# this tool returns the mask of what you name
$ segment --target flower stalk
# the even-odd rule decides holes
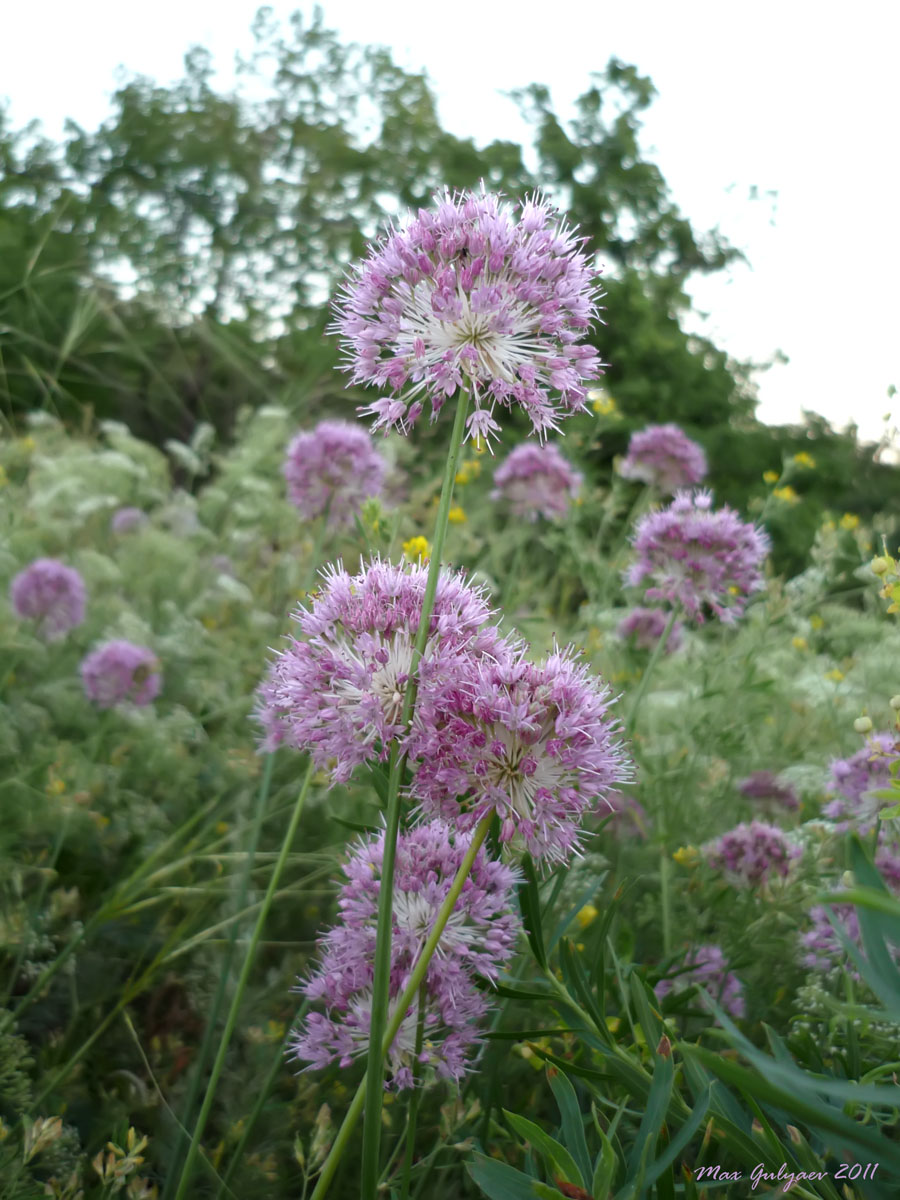
[[[362,1198],[374,1200],[378,1186],[383,1090],[383,1056],[373,1055],[372,1048],[381,1045],[389,997],[394,863],[401,811],[400,789],[406,760],[395,740],[391,748],[385,818],[386,827],[377,930],[372,998],[369,1060],[366,1079],[366,1113],[363,1139]],[[417,693],[417,669],[426,647],[449,519],[449,514],[469,403],[469,393],[462,388],[458,393],[455,417],[446,464],[432,544],[432,553],[401,715],[401,728],[406,731],[411,725]]]

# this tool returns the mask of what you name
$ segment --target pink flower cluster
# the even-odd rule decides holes
[[[625,478],[644,482],[665,494],[673,494],[680,489],[687,488],[702,482],[708,472],[708,464],[702,447],[691,440],[677,424],[651,425],[631,436],[626,456],[619,466],[619,473]]]
[[[412,729],[405,731],[402,716],[428,568],[409,564],[395,566],[376,560],[352,577],[340,567],[330,568],[310,608],[295,614],[302,633],[274,662],[260,691],[259,715],[268,749],[283,743],[311,752],[317,764],[328,769],[334,781],[345,782],[359,764],[387,758],[391,741],[398,738],[412,773],[410,797],[424,814],[444,817],[458,830],[469,830],[487,813],[496,811],[501,819],[500,838],[526,848],[539,860],[563,860],[577,850],[583,817],[606,810],[604,794],[629,777],[627,759],[609,710],[611,699],[606,688],[566,652],[552,654],[539,665],[526,660],[521,646],[500,636],[482,593],[451,571],[441,572],[424,655],[418,667],[418,695]]]
[[[709,865],[724,872],[735,885],[752,889],[767,881],[770,876],[787,877],[791,862],[802,855],[802,849],[790,841],[785,832],[776,826],[757,821],[743,823],[703,847],[702,851]]]
[[[376,559],[353,577],[339,564],[325,569],[323,586],[309,607],[293,614],[303,634],[275,659],[260,692],[259,716],[266,733],[265,748],[272,749],[282,743],[311,751],[318,766],[328,767],[335,782],[346,782],[358,764],[387,758],[391,741],[404,733],[401,716],[428,573],[428,565],[408,564],[397,566]],[[418,675],[425,686],[446,677],[461,654],[476,658],[501,651],[498,631],[488,623],[491,611],[481,590],[470,585],[457,573],[443,570],[438,583],[428,639]]]
[[[72,629],[83,623],[86,605],[86,590],[84,582],[78,571],[52,558],[41,558],[33,562],[13,579],[10,589],[10,598],[13,610],[18,618],[35,621],[38,632],[48,641],[60,640]]]
[[[696,623],[702,623],[709,611],[725,624],[732,624],[743,614],[748,597],[763,586],[762,565],[769,548],[769,539],[764,532],[741,520],[735,511],[727,507],[713,511],[710,493],[702,491],[679,492],[668,507],[647,514],[639,521],[631,540],[638,558],[624,575],[626,584],[636,587],[646,582],[645,598],[680,605]]]
[[[801,806],[795,789],[769,770],[758,770],[739,782],[736,789],[746,798],[760,801],[765,806],[786,809],[794,812]]]
[[[101,709],[109,709],[126,702],[142,707],[150,704],[160,692],[162,680],[157,659],[151,650],[125,640],[113,640],[102,645],[86,656],[81,665],[82,680],[87,697]]]
[[[493,982],[511,956],[520,927],[513,894],[518,874],[503,864],[489,858],[482,847],[441,939],[439,951],[430,961],[419,998],[408,1011],[387,1056],[394,1088],[413,1087],[417,1025],[423,1019],[424,1040],[418,1063],[442,1077],[460,1081],[479,1042],[478,1024],[489,1006],[488,996],[475,984],[478,977]],[[325,1003],[326,1013],[311,1013],[291,1040],[292,1055],[318,1069],[337,1060],[343,1068],[368,1049],[378,904],[384,847],[383,833],[357,844],[343,868],[344,880],[339,893],[340,922],[320,939],[321,960],[317,971],[301,986],[308,998]],[[393,890],[389,1013],[395,1015],[397,1000],[430,933],[468,845],[468,839],[438,820],[399,834]]]
[[[624,641],[631,641],[636,648],[643,650],[652,650],[658,643],[668,622],[669,614],[662,609],[637,606],[617,626],[617,636]],[[671,653],[679,648],[683,640],[684,627],[683,622],[675,620],[666,641],[665,653]]]
[[[522,408],[541,439],[565,416],[585,409],[586,385],[600,373],[597,352],[584,341],[597,314],[594,272],[582,239],[575,237],[551,206],[537,195],[520,203],[518,214],[499,197],[484,191],[436,197],[434,209],[421,209],[400,228],[391,230],[350,273],[336,308],[335,330],[342,338],[346,365],[354,381],[390,393],[361,411],[376,416],[374,428],[409,430],[429,402],[434,419],[448,398],[463,387],[470,389],[474,408],[467,421],[467,435],[486,438],[500,430],[493,416],[496,406]]]
[[[823,809],[824,816],[839,823],[839,829],[846,830],[852,826],[865,835],[873,829],[880,810],[889,806],[889,802],[877,796],[876,791],[887,787],[891,776],[890,767],[900,756],[900,737],[895,733],[885,731],[869,735],[865,746],[849,758],[836,760],[831,763],[831,791],[837,795]]]
[[[688,953],[684,960],[685,969],[673,977],[661,980],[654,989],[657,997],[661,999],[669,993],[682,991],[693,985],[699,985],[709,992],[727,1013],[737,1018],[743,1017],[746,1009],[742,984],[735,974],[727,970],[727,962],[720,947],[712,943],[697,947]]]
[[[367,432],[354,424],[339,420],[323,420],[312,430],[299,433],[289,445],[283,471],[288,487],[289,498],[307,520],[313,520],[328,511],[328,524],[335,526],[349,526],[365,500],[381,493],[386,469],[386,465]]]
[[[564,517],[571,501],[577,496],[583,477],[568,461],[554,444],[523,443],[514,449],[494,473],[494,488],[491,493],[491,499],[503,499],[513,515],[534,522],[540,517],[551,519]]]
[[[629,778],[627,760],[610,713],[610,692],[582,666],[573,662],[570,651],[553,653],[539,664],[529,662],[518,648],[506,657],[468,661],[454,680],[425,694],[411,737],[411,755],[419,762],[412,791],[424,812],[438,814],[462,829],[469,829],[492,810],[500,816],[500,842],[514,842],[540,861],[567,861],[579,847],[582,821],[587,814],[613,811],[602,797]]]

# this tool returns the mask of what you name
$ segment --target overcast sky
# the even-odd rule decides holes
[[[350,40],[390,45],[402,67],[427,71],[436,90],[445,127],[480,141],[527,136],[513,104],[500,93],[535,81],[548,84],[561,115],[613,54],[651,77],[659,94],[646,119],[644,147],[662,170],[677,203],[699,230],[716,226],[749,257],[750,265],[694,285],[697,306],[709,315],[702,330],[736,357],[764,361],[779,349],[791,359],[759,377],[762,419],[795,420],[804,407],[823,413],[838,426],[855,419],[864,435],[879,439],[891,406],[887,386],[900,383],[900,250],[897,70],[900,6],[885,0],[858,0],[852,5],[814,5],[803,0],[733,4],[704,0],[620,2],[557,0],[549,7],[475,0],[428,4],[420,0],[324,0],[325,21]],[[255,0],[164,0],[126,5],[119,0],[48,0],[11,6],[4,16],[0,95],[9,99],[14,125],[36,118],[55,136],[68,115],[89,128],[106,117],[119,65],[169,83],[180,75],[184,50],[197,42],[209,47],[227,82],[236,50],[248,51]],[[271,5],[279,16],[304,6],[276,1]]]

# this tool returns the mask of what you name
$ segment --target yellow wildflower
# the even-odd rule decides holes
[[[859,526],[860,520],[856,514],[850,513],[845,513],[840,520],[840,527],[845,530],[854,530]]]
[[[426,538],[420,535],[412,538],[403,543],[403,554],[411,561],[416,561],[421,563],[427,560],[430,554],[430,547]]]
[[[36,448],[36,442],[34,438],[30,436],[26,436],[20,440],[20,445],[23,450],[29,453],[33,452]]]
[[[799,503],[800,498],[794,489],[790,485],[786,485],[780,488],[775,488],[772,493],[773,497],[785,503],[794,504]]]
[[[834,668],[825,673],[825,678],[836,683],[841,682],[845,677],[842,671],[837,668]]]
[[[456,506],[451,507],[448,513],[448,522],[455,524],[461,524],[467,522],[467,516],[461,506],[456,505]]]
[[[823,618],[818,613],[810,615],[810,624],[813,630],[819,631],[823,628],[825,623]]]
[[[808,643],[805,637],[800,636],[796,636],[792,639],[792,643],[793,648],[799,651],[804,651],[808,649]]]
[[[681,846],[672,856],[675,862],[682,866],[689,867],[695,866],[699,860],[699,851],[691,844],[686,846]]]
[[[595,390],[589,392],[588,395],[592,402],[592,409],[595,414],[602,416],[612,416],[618,413],[617,403],[613,397],[602,391]]]
[[[481,462],[477,459],[464,461],[460,466],[455,476],[455,484],[462,485],[468,484],[472,479],[476,478],[480,475],[481,467]]]
[[[763,473],[763,478],[764,482],[771,485],[777,483],[779,476],[778,472],[772,470],[768,470]]]
[[[816,465],[815,460],[811,455],[804,451],[793,454],[793,463],[798,467],[802,469],[813,469]]]
[[[592,904],[587,904],[579,910],[575,917],[578,924],[582,929],[586,928],[598,917],[599,913],[598,909]]]

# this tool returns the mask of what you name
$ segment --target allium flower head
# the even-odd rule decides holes
[[[433,1067],[439,1076],[460,1080],[478,1038],[478,1022],[488,1008],[488,998],[475,985],[476,976],[495,981],[500,967],[511,957],[520,926],[514,907],[515,871],[489,858],[481,848],[424,978],[425,1037],[421,1063]],[[321,965],[301,988],[309,998],[327,1005],[327,1014],[312,1013],[292,1040],[292,1055],[318,1069],[337,1059],[343,1067],[368,1048],[378,905],[385,835],[381,834],[356,845],[343,869],[345,879],[339,892],[339,923],[320,940]],[[394,881],[389,1010],[392,1014],[468,846],[467,836],[452,832],[443,821],[434,821],[399,834]],[[388,1057],[394,1087],[412,1087],[418,1000],[402,1023]]]
[[[307,520],[311,520],[328,511],[328,523],[335,526],[349,525],[365,500],[381,494],[386,468],[385,461],[375,447],[369,434],[357,425],[342,420],[323,420],[312,430],[299,433],[289,445],[283,471],[288,487],[289,498]]]
[[[741,1018],[746,1014],[742,983],[735,974],[727,970],[727,962],[720,947],[714,944],[700,945],[687,954],[684,961],[686,969],[671,979],[661,980],[654,989],[656,996],[661,999],[672,991],[683,991],[690,985],[699,984],[716,1000],[725,1011],[734,1017]]]
[[[493,810],[500,816],[500,840],[525,849],[536,859],[565,862],[579,847],[582,819],[590,813],[605,814],[613,809],[604,796],[630,777],[630,765],[610,711],[609,689],[571,658],[571,651],[555,652],[538,665],[527,661],[519,648],[506,659],[473,661],[446,688],[432,691],[418,713],[411,738],[411,753],[420,763],[411,789],[424,812],[439,814],[459,829],[469,829]]]
[[[541,439],[565,416],[585,409],[586,383],[596,378],[600,367],[596,351],[583,342],[597,313],[594,273],[582,239],[574,236],[552,207],[537,195],[520,203],[517,213],[498,196],[482,191],[437,197],[433,209],[420,209],[403,227],[391,230],[352,271],[340,295],[334,329],[342,337],[347,367],[354,381],[390,392],[362,411],[376,416],[375,427],[409,429],[429,401],[434,419],[449,396],[462,387],[470,388],[474,409],[467,421],[467,435],[485,438],[500,429],[493,416],[496,405],[523,408]]]
[[[266,733],[265,746],[271,750],[282,743],[311,751],[318,766],[328,766],[335,782],[345,782],[359,763],[387,757],[391,740],[403,734],[401,717],[429,566],[409,563],[397,566],[375,559],[353,577],[339,565],[326,568],[323,585],[309,607],[294,614],[302,635],[273,661],[260,692],[259,717]],[[504,651],[495,627],[488,624],[491,613],[482,590],[467,583],[459,573],[441,571],[424,656],[419,666],[420,696],[453,668],[457,656],[476,657]]]
[[[790,841],[785,832],[776,826],[757,821],[743,823],[704,846],[702,850],[709,865],[724,872],[736,886],[751,888],[763,883],[771,876],[787,877],[791,861],[802,854],[801,848]]]
[[[650,608],[637,606],[617,626],[617,635],[623,640],[632,642],[637,649],[652,650],[658,643],[666,627],[670,614],[660,608]],[[684,629],[683,622],[675,620],[666,641],[665,653],[671,653],[678,649],[682,642]]]
[[[624,478],[641,481],[666,494],[674,494],[677,490],[698,484],[706,477],[708,470],[706,456],[701,446],[692,440],[675,424],[651,425],[631,436],[626,456],[619,466],[619,472]]]
[[[852,826],[864,835],[873,829],[879,813],[889,802],[877,796],[876,791],[887,787],[891,777],[890,766],[900,755],[900,738],[893,732],[879,732],[868,736],[864,747],[847,759],[838,759],[831,763],[831,791],[837,795],[823,809],[824,816],[839,822],[839,828],[845,830]]]
[[[130,532],[147,524],[148,519],[144,511],[139,508],[131,506],[118,508],[113,514],[110,521],[110,527],[113,532],[119,534]]]
[[[514,516],[535,522],[540,516],[551,519],[565,516],[571,500],[577,495],[583,476],[575,470],[554,444],[523,443],[515,448],[494,473],[494,487],[490,499],[504,499]]]
[[[54,559],[43,558],[34,561],[13,579],[10,590],[10,601],[17,617],[35,621],[39,633],[48,641],[59,640],[84,621],[86,602],[86,589],[82,578],[78,571]]]
[[[769,547],[768,535],[743,520],[728,506],[713,511],[711,494],[702,490],[693,493],[680,491],[668,507],[646,514],[638,523],[631,541],[639,557],[624,575],[626,584],[636,586],[649,581],[644,594],[647,600],[680,604],[693,620],[702,624],[707,609],[725,624],[732,624],[743,614],[748,597],[763,586],[762,564]]]
[[[158,660],[151,650],[124,640],[113,640],[100,646],[85,657],[81,665],[81,673],[86,696],[101,709],[109,709],[126,701],[141,707],[150,704],[160,692],[162,681]]]
[[[796,791],[792,785],[778,778],[771,770],[758,770],[739,782],[737,786],[738,791],[747,798],[770,803],[774,806],[793,811],[797,810],[800,806]]]

